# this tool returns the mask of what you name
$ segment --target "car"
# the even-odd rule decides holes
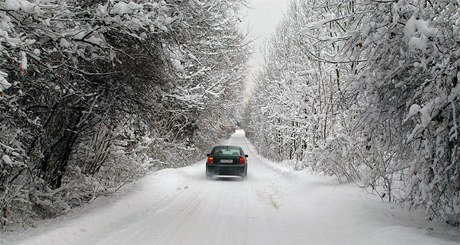
[[[247,161],[248,155],[245,154],[242,148],[238,146],[222,145],[213,147],[210,154],[207,154],[206,167],[206,175],[209,179],[215,175],[233,175],[240,176],[246,179],[247,173],[247,168],[248,166]]]

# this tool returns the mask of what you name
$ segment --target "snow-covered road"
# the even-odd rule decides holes
[[[61,218],[44,223],[38,228],[24,232],[0,235],[0,243],[11,244],[35,244],[39,245],[62,244],[197,244],[344,244],[460,244],[460,237],[457,232],[441,224],[424,222],[421,213],[410,213],[399,207],[392,204],[382,203],[378,197],[368,194],[352,185],[339,185],[333,178],[317,176],[304,172],[294,172],[273,163],[257,155],[242,131],[238,131],[229,140],[228,144],[241,145],[249,157],[248,177],[246,181],[236,178],[219,178],[215,180],[206,180],[205,175],[204,161],[185,168],[159,171],[133,184],[129,185],[114,197],[98,199],[89,205]]]

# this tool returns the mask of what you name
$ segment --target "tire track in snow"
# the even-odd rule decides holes
[[[328,178],[305,174],[301,175],[283,169],[258,155],[243,134],[236,133],[229,141],[230,144],[241,145],[249,155],[248,181],[242,181],[236,178],[220,178],[209,181],[204,178],[205,172],[204,160],[193,166],[179,169],[159,171],[127,189],[133,192],[125,195],[116,202],[109,202],[87,213],[82,212],[81,216],[58,224],[51,229],[45,227],[36,231],[36,236],[28,235],[21,244],[47,245],[52,244],[180,244],[219,245],[252,244],[410,244],[459,244],[455,242],[442,240],[425,235],[425,230],[414,228],[408,220],[403,218],[398,222],[380,213],[386,208],[381,202],[363,194],[351,186],[336,186],[336,182]],[[389,208],[386,213],[399,214]],[[400,230],[405,231],[402,238]]]

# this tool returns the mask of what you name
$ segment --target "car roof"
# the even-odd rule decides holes
[[[217,145],[219,146],[215,146],[214,149],[219,148],[223,148],[238,149],[243,149],[239,146],[227,145]]]

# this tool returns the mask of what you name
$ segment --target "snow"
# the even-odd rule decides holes
[[[333,14],[325,14],[323,19],[316,22],[312,22],[307,25],[306,28],[304,28],[302,32],[307,32],[312,29],[320,29],[325,23],[330,22],[330,21],[335,19],[337,17]]]
[[[121,15],[125,14],[129,14],[133,13],[136,9],[142,9],[142,5],[131,2],[130,2],[127,4],[123,2],[119,2],[112,7],[111,12],[113,14],[117,14]]]
[[[27,13],[33,13],[37,7],[37,5],[30,2],[26,0],[6,0],[3,6],[5,10],[21,10]]]
[[[0,37],[1,37],[5,39],[6,43],[7,42],[14,47],[15,46],[17,45],[22,41],[18,38],[10,38],[8,32],[0,29]],[[1,38],[0,39],[0,41],[2,41]],[[0,48],[2,47],[1,45]]]
[[[30,2],[26,0],[20,0],[18,1],[21,7],[21,10],[27,13],[33,13],[35,10],[36,7],[38,10],[38,6],[37,5]]]
[[[21,69],[25,71],[26,69],[27,71],[28,66],[27,57],[26,53],[23,51],[21,51]]]
[[[66,38],[61,38],[60,41],[60,46],[62,47],[69,48],[71,46],[70,42],[65,39]]]
[[[433,107],[434,103],[433,102],[429,102],[422,108],[420,110],[421,125],[425,128],[428,127],[429,123],[430,123],[432,118],[431,115],[432,110],[433,112]]]
[[[405,120],[403,121],[407,121],[410,118],[414,116],[420,112],[421,108],[418,104],[414,104],[410,107],[409,112]]]
[[[452,89],[450,95],[448,96],[448,100],[449,102],[453,102],[459,95],[460,97],[460,84],[457,85],[457,86]]]
[[[406,23],[405,27],[403,31],[405,36],[409,41],[408,42],[409,47],[413,50],[417,49],[422,51],[426,50],[428,43],[428,37],[432,37],[436,36],[437,30],[438,29],[429,27],[429,22],[424,20],[417,20],[413,15]]]
[[[93,44],[97,45],[101,45],[103,42],[104,41],[100,38],[93,36],[90,37],[85,40]]]
[[[229,139],[228,144],[241,145],[249,156],[248,180],[244,181],[238,178],[222,177],[212,180],[206,180],[204,176],[204,160],[185,168],[177,169],[168,169],[156,172],[135,183],[123,187],[121,192],[112,197],[99,198],[88,205],[58,219],[43,222],[38,228],[16,233],[4,233],[0,235],[0,243],[7,244],[101,244],[304,244],[459,244],[460,233],[442,224],[424,221],[423,214],[417,211],[411,212],[394,204],[383,203],[377,196],[371,195],[353,185],[339,185],[335,178],[320,176],[306,172],[293,172],[289,167],[273,163],[258,155],[245,137],[243,131],[238,131]]]
[[[4,4],[4,6],[3,4],[5,10],[19,10],[21,6],[17,0],[6,0]]]
[[[0,71],[0,93],[4,90],[5,90],[12,86],[11,85],[6,79],[7,75],[7,73]]]
[[[103,17],[108,15],[108,8],[109,2],[108,2],[104,5],[99,5],[98,10],[99,10],[99,14],[102,18]]]
[[[416,21],[415,16],[412,16],[406,23],[404,30],[405,37],[408,38],[412,37],[415,34],[416,30]]]
[[[69,41],[66,40],[68,39],[62,38],[59,40],[59,45],[61,45],[61,47],[65,48],[69,48],[71,45]]]
[[[314,69],[310,69],[302,71],[301,71],[297,74],[303,76],[307,75],[316,74],[317,71]]]
[[[425,51],[427,47],[428,38],[426,36],[422,35],[420,36],[422,37],[415,37],[415,36],[410,38],[409,43],[408,43],[410,48],[413,50],[417,49],[423,51]]]
[[[3,155],[2,157],[3,163],[7,164],[8,165],[12,165],[12,161],[8,155]]]

